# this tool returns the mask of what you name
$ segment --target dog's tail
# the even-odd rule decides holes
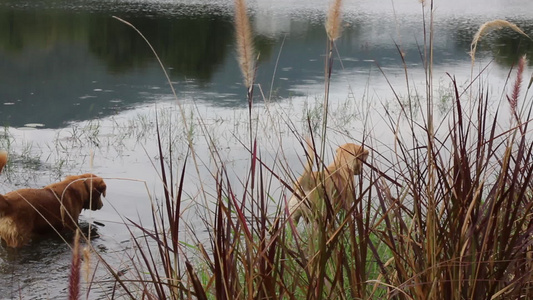
[[[8,153],[6,151],[2,150],[0,152],[0,172],[1,172],[7,163],[8,157]]]

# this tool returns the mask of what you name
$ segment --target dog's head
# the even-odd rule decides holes
[[[64,181],[70,181],[70,186],[78,192],[83,203],[83,209],[98,210],[102,208],[103,204],[101,197],[106,195],[106,190],[107,186],[102,178],[95,175],[87,173],[88,174],[76,175],[68,176]]]
[[[336,150],[336,154],[335,161],[339,166],[345,166],[351,170],[349,171],[354,173],[352,174],[360,174],[362,170],[363,161],[367,161],[366,160],[369,154],[368,150],[364,149],[362,146],[351,143],[348,143],[341,146]]]

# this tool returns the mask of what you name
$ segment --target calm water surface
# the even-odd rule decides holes
[[[123,224],[126,217],[150,226],[150,200],[161,197],[154,128],[156,112],[163,128],[166,144],[171,143],[175,162],[182,165],[186,151],[186,136],[192,133],[199,159],[199,171],[189,169],[186,177],[188,233],[184,229],[183,240],[193,243],[189,232],[206,237],[206,228],[199,215],[207,219],[209,200],[198,196],[200,188],[212,193],[214,163],[210,160],[206,140],[211,137],[226,162],[233,180],[238,184],[247,165],[245,148],[241,144],[247,137],[247,101],[235,57],[232,23],[232,0],[123,1],[0,1],[0,123],[6,127],[0,145],[9,150],[11,163],[2,177],[1,192],[23,187],[38,187],[60,179],[66,175],[91,171],[106,178],[110,190],[102,211],[83,213],[84,227],[93,224],[93,246],[119,270],[127,270],[130,261],[123,255],[133,248]],[[421,54],[424,42],[422,12],[428,13],[417,0],[385,1],[345,1],[343,34],[338,43],[331,91],[333,132],[330,138],[332,146],[348,140],[362,140],[364,118],[372,140],[391,137],[382,121],[385,109],[394,109],[396,102],[389,83],[401,98],[417,91],[423,94],[425,83]],[[282,148],[287,164],[299,170],[299,150],[288,127],[304,133],[303,113],[317,105],[323,97],[323,66],[326,36],[323,23],[327,0],[258,0],[250,3],[256,46],[259,53],[255,111],[260,127],[260,144],[267,162]],[[470,42],[480,24],[498,18],[514,22],[529,34],[533,34],[533,2],[526,0],[435,1],[434,75],[438,109],[444,112],[449,108],[449,73],[463,85],[471,77]],[[38,299],[65,295],[71,251],[62,240],[53,238],[35,242],[17,251],[0,247],[0,296],[9,298]],[[474,74],[486,67],[483,77],[497,103],[505,91],[505,78],[519,55],[533,54],[533,43],[504,29],[492,34],[481,42]],[[148,39],[158,53],[171,79],[192,130],[185,131],[180,112],[162,71],[150,50],[138,34],[111,16],[117,16],[135,25]],[[105,298],[109,284],[93,286],[89,298]],[[404,54],[411,90],[406,89],[405,73],[399,49]],[[104,281],[108,278],[105,272],[97,271],[97,279]],[[285,190],[272,188],[276,200]]]

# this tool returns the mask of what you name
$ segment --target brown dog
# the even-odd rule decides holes
[[[63,181],[49,185],[41,189],[20,189],[0,196],[0,237],[7,242],[8,247],[19,247],[25,244],[36,234],[44,233],[53,229],[60,230],[66,228],[73,230],[77,228],[78,218],[83,209],[99,210],[103,205],[101,195],[105,197],[106,185],[101,177],[91,174],[85,174],[77,176],[68,176]],[[2,162],[0,153],[0,164]]]
[[[363,161],[367,159],[369,152],[361,146],[352,143],[348,143],[341,146],[336,150],[336,155],[333,162],[321,172],[312,170],[315,153],[309,141],[308,142],[308,160],[303,175],[299,177],[294,187],[294,193],[288,202],[289,212],[296,224],[302,216],[308,221],[314,211],[316,213],[318,201],[328,198],[337,213],[339,209],[349,209],[355,200],[354,175],[361,173]]]

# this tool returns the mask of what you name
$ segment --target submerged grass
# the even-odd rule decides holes
[[[287,170],[281,150],[272,162],[263,158],[253,123],[253,71],[246,64],[243,69],[249,103],[249,143],[242,143],[248,154],[246,170],[242,170],[237,187],[216,146],[209,150],[217,168],[211,173],[215,188],[213,193],[201,191],[207,215],[204,220],[209,236],[206,242],[193,234],[196,245],[185,244],[180,233],[188,225],[183,221],[184,183],[190,156],[195,157],[191,144],[186,157],[176,171],[170,141],[167,146],[157,118],[155,123],[159,154],[159,174],[164,188],[161,201],[153,200],[152,221],[150,225],[127,220],[135,251],[130,257],[131,277],[126,277],[99,256],[99,261],[110,273],[116,285],[108,296],[111,300],[119,295],[135,299],[303,299],[533,299],[533,225],[532,146],[528,132],[533,105],[518,103],[523,87],[520,83],[524,69],[522,61],[509,101],[515,122],[506,127],[498,122],[498,113],[491,115],[489,107],[493,104],[487,87],[472,91],[473,81],[462,91],[451,76],[452,111],[437,124],[434,117],[431,63],[433,31],[430,19],[423,54],[427,73],[426,113],[422,115],[424,123],[413,119],[413,108],[397,98],[401,111],[395,114],[385,108],[385,121],[394,137],[393,143],[372,140],[372,131],[357,140],[370,149],[389,147],[386,151],[375,151],[356,180],[355,202],[341,214],[331,214],[333,204],[326,198],[315,221],[297,226],[289,217],[285,202],[294,189],[292,179],[298,171]],[[313,158],[321,169],[325,165],[328,136],[329,83],[332,75],[334,46],[339,33],[333,28],[340,20],[328,20],[328,38],[325,74],[325,92],[321,115],[315,112],[306,119],[312,133],[317,119],[322,121],[320,134],[311,137],[322,150]],[[239,21],[236,26],[248,23],[243,1],[236,1]],[[330,18],[340,18],[340,1],[334,1]],[[273,181],[285,190],[278,199],[274,198]],[[201,123],[199,128],[210,142],[214,139]],[[303,134],[292,131],[301,142],[304,154]],[[79,265],[74,261],[72,274],[79,274]],[[463,107],[465,102],[475,108],[473,113]],[[250,57],[241,53],[243,59],[251,63]],[[237,47],[252,48],[240,42]],[[182,113],[183,124],[190,124]],[[134,230],[142,232],[141,236],[133,234]],[[76,294],[76,286],[71,286],[72,293]]]

